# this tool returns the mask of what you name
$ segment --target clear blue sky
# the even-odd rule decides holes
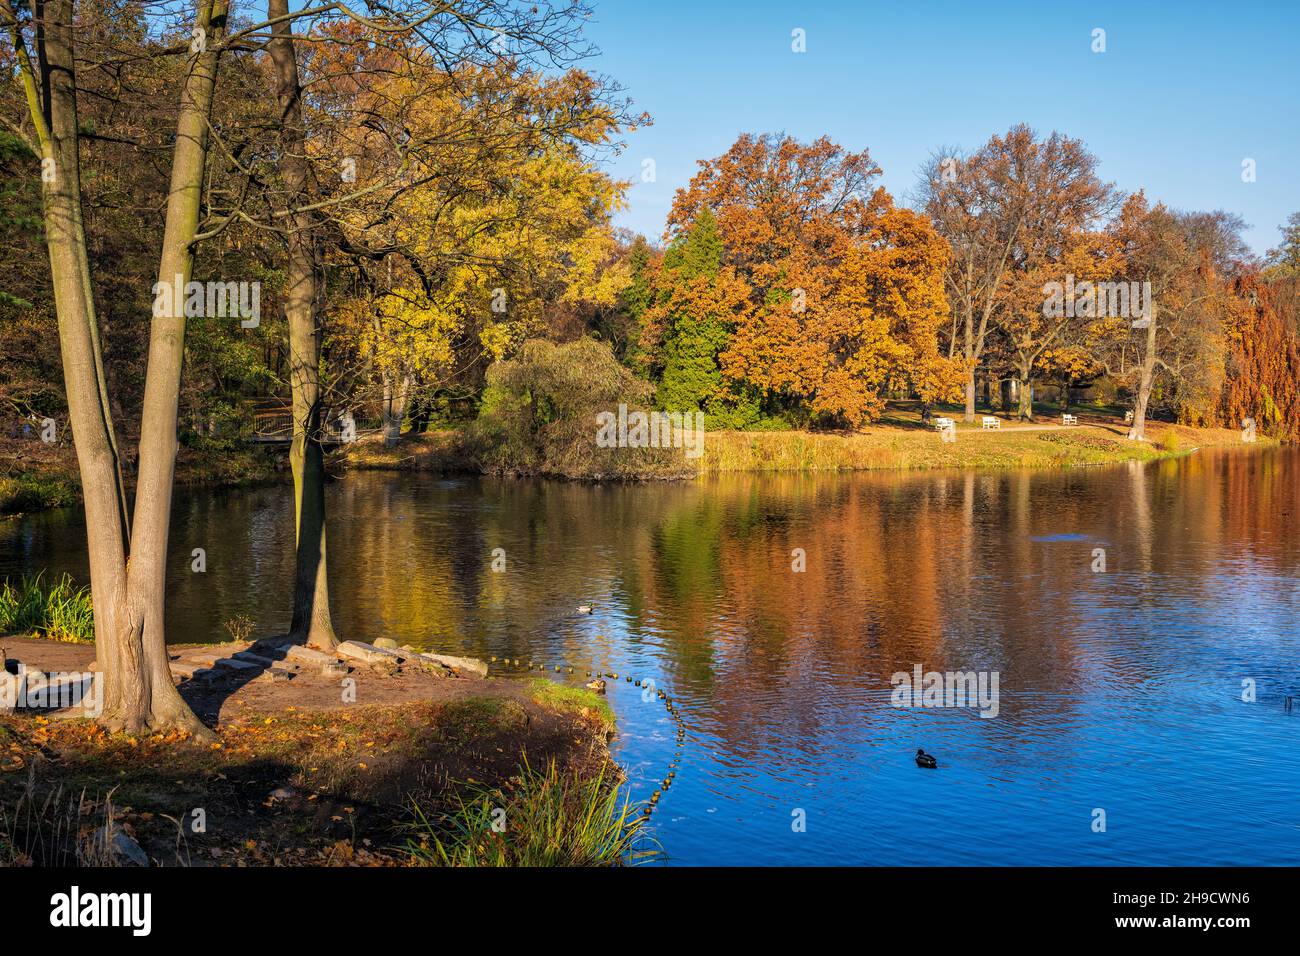
[[[848,149],[867,148],[884,171],[883,184],[900,200],[914,185],[918,166],[939,146],[971,148],[1018,122],[1082,138],[1101,160],[1101,175],[1125,190],[1145,188],[1149,197],[1183,209],[1225,209],[1241,214],[1250,225],[1245,237],[1259,254],[1277,242],[1279,224],[1300,204],[1300,1],[1193,2],[1138,3],[976,2],[849,0],[591,0],[596,11],[586,33],[603,51],[589,66],[618,80],[655,125],[629,136],[627,151],[611,165],[616,176],[636,180],[619,223],[658,239],[675,191],[693,176],[698,159],[719,155],[743,132],[784,131],[806,140],[825,133]],[[807,53],[791,52],[791,30],[806,30]],[[657,182],[640,182],[643,158],[656,160]],[[1092,53],[1092,30],[1106,30],[1106,53]],[[1244,158],[1256,160],[1256,182],[1241,181]]]

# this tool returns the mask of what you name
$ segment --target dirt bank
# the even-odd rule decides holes
[[[218,734],[216,743],[199,745],[182,735],[127,736],[107,734],[88,719],[25,711],[0,714],[0,862],[46,864],[95,862],[96,834],[110,834],[119,846],[100,849],[108,861],[129,864],[134,847],[151,865],[405,865],[414,805],[430,820],[454,814],[467,797],[491,788],[507,795],[521,782],[521,767],[556,767],[562,776],[618,778],[606,745],[613,732],[612,717],[604,702],[588,691],[533,681],[504,680],[404,662],[392,669],[347,663],[347,674],[282,659],[269,666],[224,667],[214,663],[249,651],[249,644],[176,648],[172,665],[182,693]],[[20,638],[0,639],[8,657],[42,672],[86,670],[91,664],[94,647]]]

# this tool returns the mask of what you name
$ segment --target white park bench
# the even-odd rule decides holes
[[[1132,409],[1125,411],[1124,424],[1130,424],[1133,422],[1133,418],[1134,414]]]
[[[934,425],[937,430],[942,431],[946,429],[955,428],[955,422],[953,419],[945,417],[938,417],[934,419]]]
[[[986,429],[1000,430],[1000,421],[998,418],[990,416],[983,416],[981,420],[983,430]]]
[[[1063,413],[1062,418],[1062,423],[1067,426],[1074,425],[1078,425],[1078,420],[1075,415],[1067,413]]]

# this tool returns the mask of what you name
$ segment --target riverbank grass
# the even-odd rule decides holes
[[[7,579],[0,583],[0,635],[25,634],[74,643],[94,643],[93,611],[89,587],[76,586],[67,574],[51,583],[44,582],[42,573],[34,576],[25,575],[15,583]]]

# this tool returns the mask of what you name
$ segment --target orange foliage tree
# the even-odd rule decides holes
[[[887,392],[912,390],[927,402],[956,396],[960,371],[938,352],[937,330],[949,313],[942,282],[949,249],[924,216],[895,206],[889,193],[873,184],[881,172],[866,151],[851,154],[824,137],[806,145],[788,136],[745,134],[721,157],[701,162],[701,170],[675,198],[668,222],[669,239],[687,231],[706,208],[715,219],[723,245],[723,267],[749,290],[749,308],[730,308],[734,330],[718,358],[722,373],[731,381],[757,390],[800,415],[824,422],[860,425],[879,415]]]

